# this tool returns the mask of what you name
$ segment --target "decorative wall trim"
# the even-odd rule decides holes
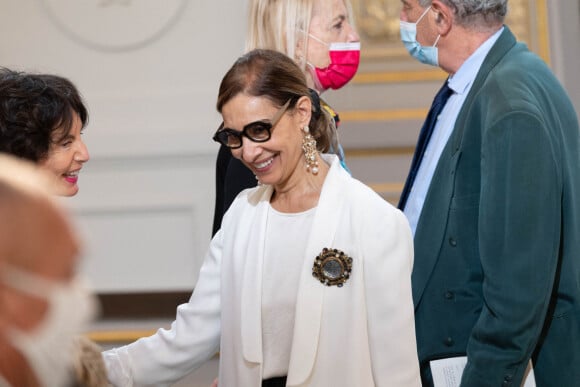
[[[406,120],[423,120],[429,110],[418,107],[417,109],[402,109],[380,110],[367,110],[345,111],[341,111],[340,114],[341,121],[347,122],[374,121],[383,121]]]
[[[175,315],[176,309],[178,305],[188,302],[191,295],[191,291],[185,291],[181,292],[145,292],[117,293],[99,294],[98,296],[101,308],[101,319],[140,318],[161,318],[172,319]]]
[[[377,148],[351,148],[345,149],[345,155],[347,159],[353,157],[367,157],[384,156],[407,155],[414,152],[414,147],[379,147]]]
[[[136,50],[150,45],[162,37],[177,24],[189,2],[185,0],[177,0],[160,2],[140,0],[98,0],[89,1],[67,0],[37,0],[49,20],[68,38],[84,47],[101,52],[126,52]],[[128,19],[146,21],[143,23],[129,23]],[[152,6],[157,8],[157,14],[151,13]]]
[[[358,84],[381,83],[402,83],[409,82],[430,81],[443,80],[448,76],[443,70],[437,69],[431,70],[405,71],[374,72],[368,73],[358,73],[353,80],[353,83]]]
[[[537,23],[538,33],[538,54],[549,66],[551,63],[550,36],[548,17],[548,8],[546,0],[536,0]]]
[[[403,190],[404,183],[390,183],[386,182],[388,183],[373,183],[369,184],[370,187],[377,192],[394,192],[399,193]]]
[[[148,329],[138,330],[134,329],[126,330],[115,329],[111,330],[96,330],[88,332],[85,335],[86,337],[95,342],[102,345],[109,344],[115,344],[130,343],[135,341],[143,337],[147,337],[153,335],[156,331],[156,329]]]

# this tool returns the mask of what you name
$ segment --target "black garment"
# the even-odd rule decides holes
[[[262,387],[285,387],[286,385],[287,377],[283,376],[285,377],[278,377],[267,379],[262,381]]]
[[[212,233],[212,237],[220,229],[223,216],[237,195],[244,189],[253,187],[257,185],[257,181],[253,173],[239,160],[233,157],[229,148],[221,145],[218,154],[216,165],[216,197]]]
[[[448,85],[448,80],[446,80],[434,98],[432,105],[420,132],[416,148],[408,176],[402,192],[398,207],[399,209],[404,210],[408,196],[412,188],[416,175],[418,171],[424,154],[432,134],[439,115],[443,109],[449,97],[453,94],[453,90]]]
[[[420,371],[422,386],[425,387],[433,387],[434,385],[430,365],[431,364],[427,361],[420,363]]]

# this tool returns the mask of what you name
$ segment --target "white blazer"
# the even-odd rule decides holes
[[[413,256],[412,238],[408,224],[403,214],[341,168],[338,158],[333,155],[323,155],[331,166],[323,186],[306,249],[297,299],[292,349],[287,386],[345,387],[398,386],[404,387],[420,386],[410,280]],[[263,185],[241,192],[224,217],[221,230],[214,237],[200,272],[199,279],[189,302],[178,307],[176,319],[169,330],[161,329],[152,336],[104,353],[110,380],[115,386],[167,386],[196,369],[219,350],[220,356],[219,387],[260,387],[262,379],[261,297],[266,219],[272,187]],[[341,250],[353,259],[351,276],[342,287],[324,285],[311,275],[315,258],[325,247]]]

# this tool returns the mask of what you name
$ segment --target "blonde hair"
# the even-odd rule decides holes
[[[298,57],[296,51],[298,43],[303,44],[303,52],[306,53],[308,48],[308,33],[315,2],[324,0],[250,0],[249,9],[248,31],[246,41],[245,51],[248,52],[255,49],[268,49],[280,52],[293,59],[304,72],[306,68],[306,56]],[[352,7],[349,0],[343,0],[349,14],[349,22],[354,25],[352,18]]]

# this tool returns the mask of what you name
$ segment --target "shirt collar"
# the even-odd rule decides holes
[[[462,94],[469,90],[469,87],[472,83],[477,75],[477,74],[487,55],[499,37],[504,29],[503,25],[501,28],[492,35],[481,45],[477,49],[461,66],[457,72],[454,75],[450,76],[449,82],[449,86],[456,94]]]

